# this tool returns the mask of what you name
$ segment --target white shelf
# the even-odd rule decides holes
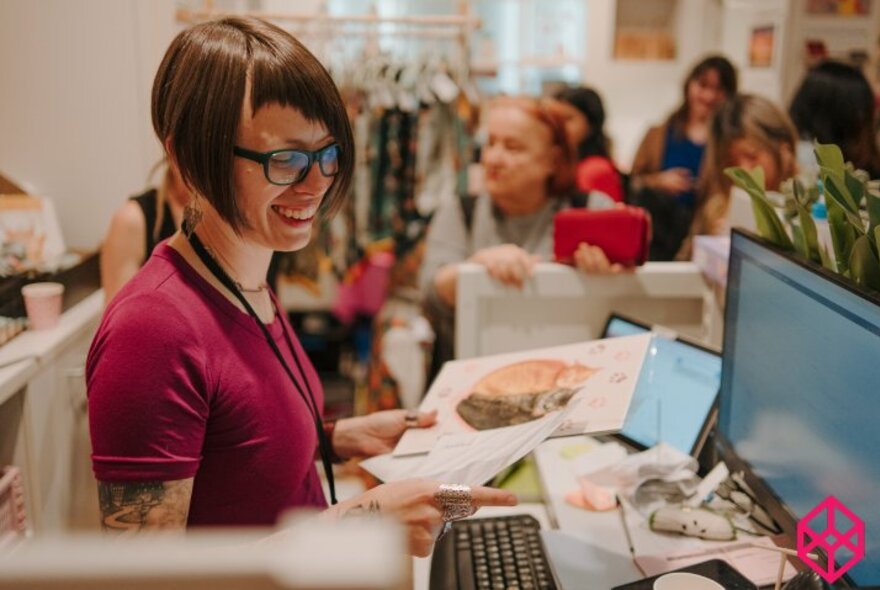
[[[19,361],[0,369],[0,406],[7,401],[27,384],[30,379],[39,371],[39,363],[33,358],[27,358]]]
[[[6,401],[20,389],[45,365],[49,363],[71,342],[82,335],[83,331],[92,329],[102,313],[104,301],[103,292],[99,290],[62,314],[58,326],[49,330],[35,331],[27,330],[0,348],[0,387],[0,405]]]

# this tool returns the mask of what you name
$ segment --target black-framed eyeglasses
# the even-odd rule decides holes
[[[317,162],[322,175],[326,177],[333,177],[338,174],[339,164],[340,146],[334,143],[315,151],[288,149],[273,150],[268,152],[258,152],[237,146],[232,147],[235,155],[262,164],[266,179],[271,183],[277,185],[291,185],[301,182],[308,174],[313,164]]]

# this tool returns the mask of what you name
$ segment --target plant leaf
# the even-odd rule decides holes
[[[819,252],[822,266],[831,271],[836,271],[835,263],[824,244],[820,244],[819,248]]]
[[[877,251],[878,255],[879,258],[880,256],[880,226],[874,228],[875,247]]]
[[[818,234],[815,221],[809,212],[803,204],[798,203],[797,208],[800,225],[805,251],[803,253],[806,258],[817,263],[822,263],[818,238]]]
[[[826,201],[829,225],[837,268],[840,273],[846,275],[849,273],[849,262],[852,246],[856,238],[855,230],[847,221],[844,211],[837,201],[828,198]]]
[[[858,236],[853,246],[850,258],[851,277],[859,284],[865,287],[876,290],[880,290],[880,260],[872,248],[867,236]]]
[[[764,179],[763,168],[759,166],[749,171],[740,167],[733,167],[725,169],[725,174],[732,179],[735,184],[744,190],[750,193],[755,193],[764,194]]]
[[[808,245],[805,238],[804,233],[801,227],[797,225],[791,225],[792,240],[793,242],[795,251],[804,258],[808,260],[810,259],[810,254]]]
[[[796,204],[805,207],[809,205],[809,198],[806,190],[802,182],[796,177],[791,178],[791,188],[793,197]]]
[[[753,211],[758,231],[761,236],[786,251],[794,250],[794,245],[776,211],[766,196],[763,186],[764,176],[762,167],[758,167],[750,171],[737,167],[725,169],[725,173],[730,177],[735,185],[747,192],[751,198]]]
[[[861,209],[861,205],[867,191],[865,183],[851,172],[849,169],[844,171],[844,181],[849,193],[852,198],[857,210]]]
[[[826,203],[830,200],[836,201],[841,207],[849,223],[859,230],[860,235],[865,233],[862,221],[857,208],[842,179],[835,175],[826,173],[825,169],[822,169],[822,177],[826,198]]]
[[[842,172],[845,167],[845,161],[842,152],[838,146],[833,144],[820,144],[814,141],[814,152],[817,162],[821,167],[825,167]]]
[[[868,235],[874,243],[876,249],[880,252],[880,240],[878,237],[877,228],[880,227],[880,195],[872,191],[866,191],[865,200],[866,198],[866,206],[869,218],[869,228]]]

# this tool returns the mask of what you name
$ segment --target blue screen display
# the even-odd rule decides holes
[[[717,355],[687,343],[658,336],[653,339],[621,434],[634,441],[647,447],[653,446],[661,440],[687,454],[691,452],[702,430],[718,392],[721,375],[721,358]],[[606,338],[645,333],[648,329],[620,318],[611,318],[605,333]]]
[[[721,434],[798,519],[803,517],[828,496],[836,497],[866,523],[867,556],[848,572],[857,585],[880,585],[880,377],[880,306],[738,234],[732,239],[719,425]],[[848,549],[836,557],[839,564],[845,563],[852,554]]]

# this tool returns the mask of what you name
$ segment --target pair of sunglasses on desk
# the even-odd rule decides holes
[[[747,517],[755,531],[743,531],[761,535],[774,535],[782,533],[782,529],[778,524],[760,505],[757,501],[754,493],[746,483],[742,473],[732,473],[727,479],[722,482],[714,492],[717,497],[732,505],[733,511],[737,514]]]

